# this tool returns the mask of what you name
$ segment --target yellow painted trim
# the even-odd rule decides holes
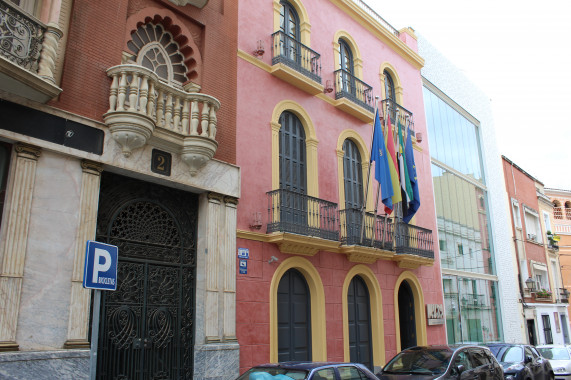
[[[363,59],[357,44],[355,40],[346,30],[340,30],[335,33],[333,42],[334,56],[333,54],[335,71],[340,69],[339,56],[340,52],[340,48],[339,39],[343,39],[349,46],[353,55],[354,73],[357,78],[362,79],[363,71],[363,67],[362,65]]]
[[[238,49],[238,54],[237,52],[238,57],[250,63],[267,72],[271,72],[271,66],[267,64],[261,60],[242,50]]]
[[[390,49],[394,51],[401,56],[414,67],[417,69],[421,69],[424,65],[424,59],[416,52],[409,47],[395,35],[391,31],[387,29],[362,9],[352,0],[329,0],[334,4],[360,24],[381,41]]]
[[[251,231],[237,229],[236,233],[236,237],[242,239],[252,240],[254,241],[267,242],[268,240],[268,235],[264,233]]]
[[[426,318],[424,308],[424,297],[421,284],[415,274],[409,271],[404,271],[398,278],[394,287],[394,302],[395,318],[394,316],[395,324],[396,345],[397,353],[401,351],[400,327],[398,297],[398,293],[400,286],[403,281],[407,281],[410,286],[413,293],[416,324],[417,345],[426,345],[427,343]]]
[[[309,288],[310,293],[311,317],[312,361],[327,361],[327,355],[325,299],[323,285],[320,276],[316,269],[307,259],[300,257],[290,257],[282,262],[276,270],[272,278],[270,286],[270,362],[274,363],[278,361],[278,329],[277,306],[277,292],[280,280],[287,270],[294,268],[300,271],[304,276]]]
[[[301,2],[297,0],[288,0],[295,10],[299,18],[300,28],[300,33],[301,43],[310,48],[310,38],[311,24],[309,23],[309,19],[308,14],[305,8]],[[280,31],[280,13],[281,7],[280,0],[273,0],[274,18],[274,31]]]
[[[363,186],[366,187],[367,178],[370,164],[369,160],[370,154],[368,150],[367,145],[361,135],[352,129],[347,129],[342,131],[338,139],[337,146],[338,168],[339,203],[341,209],[344,209],[345,201],[344,176],[344,172],[343,159],[344,155],[343,148],[343,144],[346,139],[349,139],[356,144],[361,156]],[[369,189],[366,207],[370,211],[374,209],[374,197],[371,197],[373,185],[373,181],[369,180]]]
[[[306,137],[307,173],[307,191],[309,196],[319,197],[318,178],[318,172],[317,149],[318,141],[316,135],[314,124],[308,114],[299,103],[291,100],[283,100],[275,106],[272,115],[271,125],[272,131],[272,182],[273,190],[279,189],[279,130],[281,126],[279,122],[280,115],[285,111],[289,111],[295,114],[300,120],[304,129]]]
[[[384,73],[385,69],[390,75],[393,80],[393,82],[395,89],[395,94],[396,100],[398,104],[404,104],[402,83],[398,74],[396,68],[387,62],[383,62],[380,67],[380,71],[379,73],[381,84],[381,88],[382,100],[386,99],[385,86]]]
[[[369,267],[362,265],[355,265],[347,274],[343,283],[342,298],[343,332],[344,362],[350,362],[349,339],[348,308],[347,293],[348,295],[348,288],[353,278],[358,274],[365,282],[369,292],[370,299],[371,319],[371,329],[373,352],[373,366],[383,366],[385,362],[384,329],[382,304],[382,293],[376,277]]]

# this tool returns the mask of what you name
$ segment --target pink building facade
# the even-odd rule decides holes
[[[399,351],[411,345],[446,343],[444,319],[437,315],[443,304],[439,256],[432,242],[438,241],[429,151],[426,130],[420,70],[424,62],[416,50],[416,39],[411,29],[397,31],[364,4],[350,0],[270,1],[241,0],[239,4],[237,124],[237,164],[241,169],[241,194],[237,217],[237,241],[238,255],[236,329],[240,352],[240,373],[254,364],[287,360],[357,361],[377,369]],[[367,193],[367,180],[376,98],[384,114],[403,121],[414,120],[408,129],[412,135],[421,206],[409,225],[394,219],[395,213],[386,218],[381,204],[375,215],[377,183],[372,180]],[[359,209],[364,202],[368,211],[364,219]]]

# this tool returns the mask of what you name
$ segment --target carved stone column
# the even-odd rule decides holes
[[[236,231],[237,209],[238,199],[231,197],[225,197],[225,228],[226,232],[225,237],[227,243],[225,245],[225,251],[221,252],[222,269],[224,282],[224,314],[223,333],[224,341],[236,341],[236,260],[235,256],[236,250]]]
[[[205,311],[205,333],[207,343],[220,342],[222,337],[220,336],[219,325],[220,316],[219,309],[219,294],[220,286],[219,282],[220,276],[220,253],[223,249],[222,245],[224,242],[223,237],[224,231],[220,231],[220,224],[223,196],[219,194],[211,193],[208,196],[208,214],[207,218],[208,222],[207,228],[208,232],[207,237],[207,244],[208,250],[206,264],[206,288]]]
[[[37,161],[41,153],[41,148],[22,144],[18,144],[14,147],[16,155],[11,172],[5,214],[2,227],[3,231],[3,240],[0,245],[0,351],[18,350],[18,345],[16,341],[16,332],[27,245],[29,224]]]
[[[104,170],[101,164],[85,160],[80,163],[83,170],[81,185],[79,215],[79,224],[75,241],[75,255],[72,275],[70,307],[67,338],[64,348],[86,348],[91,347],[88,340],[89,328],[90,290],[83,288],[83,276],[85,256],[86,242],[95,238],[101,173]]]
[[[54,74],[56,64],[58,45],[63,33],[59,28],[57,24],[52,22],[47,25],[47,29],[44,36],[38,69],[38,75],[43,78],[55,83]]]

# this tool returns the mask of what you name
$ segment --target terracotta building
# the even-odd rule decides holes
[[[139,0],[110,1],[62,0],[1,0],[0,5],[0,151],[2,207],[0,257],[0,351],[0,376],[35,377],[32,373],[49,373],[52,378],[86,378],[89,374],[89,348],[98,343],[98,378],[226,378],[238,375],[239,352],[235,320],[236,299],[235,274],[236,211],[240,190],[240,172],[236,164],[236,94],[237,2],[232,0]],[[92,292],[82,287],[85,251],[88,239],[119,246],[118,290],[103,293],[100,314],[91,316]],[[99,335],[90,338],[91,325],[99,327]]]
[[[527,334],[528,342],[533,345],[546,344],[569,344],[569,317],[568,313],[569,295],[562,286],[561,270],[558,248],[550,241],[553,205],[544,192],[544,184],[538,180],[506,157],[502,156],[506,187],[511,209],[513,240],[513,247],[517,262],[520,297],[522,301],[522,314]]]
[[[435,254],[436,222],[430,171],[430,158],[426,132],[420,71],[425,61],[417,54],[416,37],[411,29],[396,30],[363,2],[348,0],[281,0],[265,1],[241,0],[239,10],[238,68],[237,160],[242,176],[242,194],[238,208],[237,241],[240,271],[237,275],[237,334],[240,347],[240,372],[257,363],[297,359],[308,360],[358,361],[377,369],[400,350],[412,344],[445,343],[444,319],[442,313],[442,288],[439,255]],[[407,224],[393,214],[386,218],[382,206],[375,208],[377,183],[367,181],[374,114],[378,105],[385,120],[390,116],[404,125],[413,142],[421,205],[412,222]],[[367,213],[363,216],[360,206],[365,206]]]

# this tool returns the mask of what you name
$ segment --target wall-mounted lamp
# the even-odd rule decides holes
[[[257,44],[257,48],[253,51],[253,55],[257,57],[262,57],[265,52],[264,45],[262,40],[258,40]]]
[[[530,276],[525,282],[526,287],[529,291],[533,291],[535,287],[535,282]]]
[[[270,264],[273,262],[277,262],[278,260],[278,258],[272,255],[268,261],[269,265]]]
[[[333,88],[332,84],[330,80],[327,80],[323,92],[325,93],[329,93],[333,92]]]

